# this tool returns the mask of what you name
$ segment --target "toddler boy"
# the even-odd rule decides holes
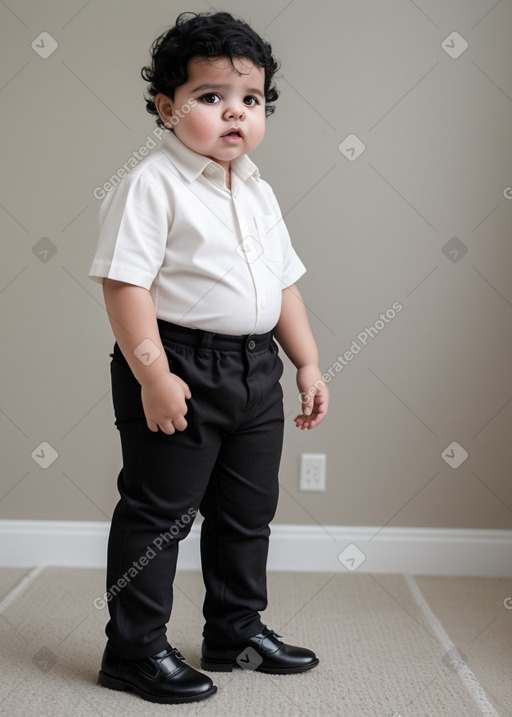
[[[100,211],[100,236],[90,276],[103,284],[106,307],[116,340],[111,363],[112,391],[116,423],[121,439],[123,465],[117,482],[121,498],[113,514],[108,546],[107,595],[110,617],[99,682],[109,688],[134,691],[153,702],[176,703],[205,699],[217,691],[210,678],[186,664],[179,650],[168,643],[165,628],[170,616],[179,542],[188,534],[197,511],[202,513],[201,556],[205,588],[202,669],[230,672],[245,649],[258,671],[281,674],[301,672],[319,664],[313,651],[285,644],[261,622],[259,612],[267,607],[266,564],[271,521],[276,511],[284,419],[280,381],[283,368],[276,340],[297,368],[297,384],[302,396],[302,413],[294,419],[300,430],[315,428],[326,415],[329,395],[318,366],[318,353],[301,296],[294,284],[306,269],[293,249],[274,194],[247,154],[261,143],[277,92],[271,81],[278,67],[270,47],[244,22],[222,12],[208,14],[182,13],[174,26],[152,44],[152,64],[142,74],[150,84],[147,109],[166,130],[162,145],[130,172],[106,198]]]

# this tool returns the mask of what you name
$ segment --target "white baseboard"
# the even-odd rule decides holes
[[[439,575],[493,577],[512,577],[512,530],[476,530],[421,528],[397,528],[284,525],[274,524],[272,528],[268,570],[379,573],[405,573],[417,575]],[[0,567],[32,567],[42,565],[82,567],[104,567],[106,562],[106,548],[109,526],[107,522],[0,520]],[[180,543],[179,569],[200,570],[199,543],[200,525],[194,525],[190,535]]]

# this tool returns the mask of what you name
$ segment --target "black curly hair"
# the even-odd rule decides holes
[[[188,80],[187,69],[188,61],[195,56],[214,57],[228,57],[234,66],[233,60],[242,58],[251,60],[256,66],[264,68],[265,74],[264,90],[265,98],[265,113],[267,117],[274,112],[275,108],[271,103],[278,99],[278,91],[271,81],[280,67],[277,60],[273,57],[271,45],[260,37],[245,21],[235,18],[227,12],[200,13],[184,12],[178,16],[175,26],[165,32],[154,41],[151,50],[152,64],[141,69],[141,77],[151,84],[148,90],[149,96],[144,96],[147,111],[156,116],[156,124],[165,129],[154,102],[155,97],[159,92],[173,100],[176,88]]]

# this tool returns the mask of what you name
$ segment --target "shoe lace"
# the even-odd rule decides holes
[[[265,630],[265,634],[269,636],[273,636],[277,638],[281,638],[282,636],[278,634],[272,629],[266,628]]]
[[[185,658],[176,647],[172,647],[165,653],[164,657],[170,656],[168,655],[173,655],[180,660],[184,661],[186,659]]]

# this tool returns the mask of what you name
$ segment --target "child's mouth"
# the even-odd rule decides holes
[[[237,144],[242,141],[242,138],[239,132],[231,132],[221,137],[226,141],[231,144]]]

